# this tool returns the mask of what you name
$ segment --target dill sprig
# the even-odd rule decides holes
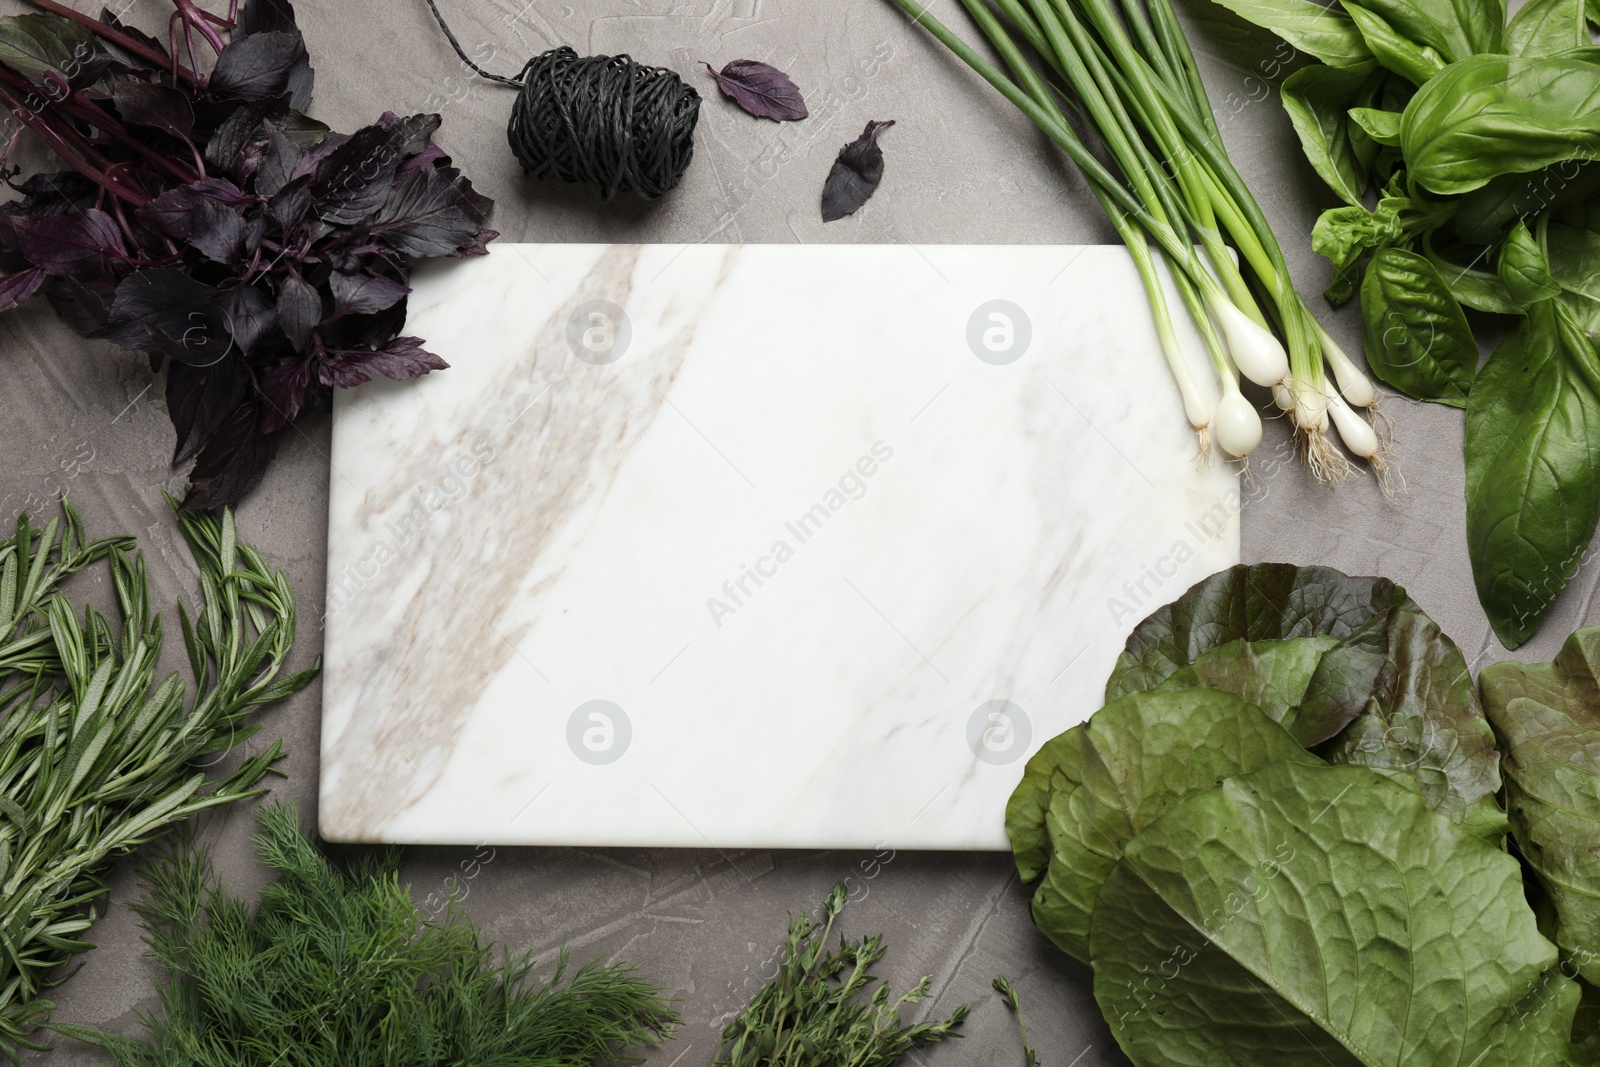
[[[994,989],[1000,994],[1003,1004],[1013,1014],[1017,1021],[1025,1053],[1025,1067],[1039,1067],[1040,1062],[1028,1039],[1025,1022],[1020,1004],[1019,995],[1013,983],[1004,974],[996,976],[992,984]]]
[[[254,912],[217,883],[205,853],[185,838],[144,867],[146,898],[136,906],[151,954],[165,972],[159,1015],[145,1015],[143,1041],[75,1025],[54,1024],[55,1029],[110,1051],[120,1067],[439,1067],[447,1065],[570,1067],[639,1062],[622,1058],[628,1050],[657,1045],[679,1019],[666,1000],[628,966],[593,963],[572,970],[563,951],[549,983],[531,981],[532,956],[495,958],[493,947],[480,945],[477,929],[454,904],[437,921],[424,916],[398,877],[399,850],[368,857],[352,872],[336,870],[299,828],[298,812],[289,804],[271,803],[258,813],[257,854],[280,877],[263,891]]]
[[[0,541],[0,1055],[17,1062],[21,1048],[44,1049],[32,1036],[55,1008],[40,993],[66,979],[72,958],[94,946],[81,937],[95,923],[109,863],[197,812],[248,797],[282,754],[277,742],[224,777],[210,778],[200,766],[252,736],[262,724],[245,721],[257,707],[291,694],[309,682],[316,669],[276,679],[294,641],[295,600],[286,579],[237,538],[232,513],[178,512],[178,522],[199,568],[203,610],[193,619],[180,603],[181,623],[197,693],[191,705],[177,675],[154,682],[162,641],[161,617],[152,614],[146,565],[127,536],[88,542],[79,514],[63,499],[62,514],[37,531],[25,513],[18,517],[14,537]],[[87,605],[80,612],[60,589],[70,575],[104,565],[114,587],[118,622]]]
[[[716,1067],[889,1067],[914,1047],[962,1036],[955,1032],[969,1013],[966,1005],[957,1006],[948,1020],[902,1025],[899,1008],[927,998],[932,977],[924,976],[913,988],[892,1002],[886,982],[865,993],[877,980],[869,969],[886,954],[882,934],[852,942],[841,934],[838,951],[830,953],[826,948],[835,922],[848,897],[843,883],[836,885],[823,905],[823,922],[819,924],[804,915],[791,917],[780,970],[724,1031]]]

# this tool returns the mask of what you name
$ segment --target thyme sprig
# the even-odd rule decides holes
[[[791,917],[780,970],[724,1031],[716,1067],[889,1067],[914,1047],[962,1036],[955,1032],[969,1013],[966,1005],[958,1006],[947,1020],[902,1025],[900,1008],[928,998],[932,977],[924,975],[912,989],[891,1002],[887,982],[867,991],[878,979],[869,970],[887,951],[881,934],[853,942],[841,935],[837,952],[827,951],[834,924],[848,897],[845,884],[836,885],[824,904],[821,924],[804,915]]]
[[[31,1036],[55,1008],[41,993],[72,973],[65,965],[94,945],[81,938],[98,918],[108,864],[197,812],[250,796],[283,753],[277,741],[224,776],[209,778],[198,762],[225,752],[253,736],[262,723],[246,721],[257,708],[303,688],[317,668],[277,678],[294,642],[296,601],[284,575],[271,570],[255,550],[239,543],[232,513],[180,512],[177,519],[200,572],[202,611],[193,619],[180,603],[181,625],[196,686],[193,704],[177,675],[155,682],[163,635],[161,617],[152,613],[146,567],[127,536],[88,541],[78,513],[63,500],[62,514],[37,531],[24,512],[12,538],[0,542],[0,1054],[16,1062],[20,1048],[43,1049]],[[69,576],[103,564],[109,574],[117,602],[117,623],[89,605],[80,611],[60,588]]]
[[[993,988],[1000,994],[1003,1004],[1013,1015],[1017,1022],[1025,1053],[1025,1067],[1039,1067],[1040,1061],[1028,1038],[1018,992],[1012,981],[1003,974],[996,976],[992,983]]]

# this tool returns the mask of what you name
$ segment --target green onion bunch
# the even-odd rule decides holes
[[[1336,480],[1350,472],[1351,463],[1332,442],[1333,429],[1349,453],[1368,462],[1386,487],[1384,453],[1373,408],[1378,397],[1369,379],[1326,333],[1294,289],[1284,257],[1262,212],[1227,155],[1193,56],[1168,0],[958,0],[1006,66],[1003,71],[927,12],[923,0],[892,0],[1010,100],[1077,164],[1129,250],[1149,298],[1161,346],[1204,456],[1213,440],[1226,454],[1243,459],[1261,442],[1261,417],[1240,390],[1239,374],[1270,390],[1276,405],[1291,417],[1311,469],[1319,479]],[[1179,340],[1155,260],[1161,256],[1216,373],[1216,392],[1203,389]],[[1078,136],[1072,119],[1092,130],[1106,163]]]

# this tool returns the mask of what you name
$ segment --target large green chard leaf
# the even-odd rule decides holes
[[[1600,358],[1573,313],[1561,299],[1534,304],[1519,328],[1498,346],[1478,375],[1467,408],[1465,451],[1468,548],[1479,599],[1500,641],[1511,649],[1523,644],[1537,629],[1576,570],[1600,518]]]
[[[1237,640],[1202,653],[1194,662],[1166,678],[1155,691],[1177,690],[1204,687],[1234,694],[1265,712],[1275,723],[1292,724],[1296,718],[1317,668],[1324,654],[1342,644],[1338,638],[1326,635],[1285,640],[1247,641]]]
[[[1309,161],[1334,192],[1349,205],[1361,208],[1369,180],[1373,152],[1364,150],[1362,144],[1371,142],[1358,128],[1354,130],[1364,141],[1352,142],[1350,109],[1364,99],[1371,99],[1385,73],[1373,63],[1344,69],[1322,65],[1309,65],[1291,73],[1281,84],[1281,98]]]
[[[1278,763],[1185,798],[1134,837],[1097,900],[1091,940],[1096,996],[1122,1048],[1138,1067],[1323,1067],[1565,1067],[1579,987],[1560,973],[1557,948],[1541,935],[1523,895],[1519,864],[1502,850],[1455,828],[1410,790],[1363,769]]]
[[[1372,60],[1372,55],[1350,18],[1336,6],[1328,6],[1308,0],[1217,0],[1218,4],[1254,24],[1274,32],[1291,45],[1333,67],[1355,66]]]
[[[1224,779],[1281,760],[1321,763],[1259,709],[1231,694],[1206,688],[1132,694],[1105,706],[1087,722],[1058,737],[1033,758],[1007,810],[1007,825],[1021,877],[1025,883],[1044,873],[1031,905],[1036,924],[1062,949],[1087,962],[1090,923],[1100,886],[1120,858],[1123,843],[1189,793],[1214,787]],[[1040,804],[1039,784],[1049,781],[1048,808]],[[1040,867],[1041,841],[1047,850],[1047,867]]]
[[[1479,54],[1452,64],[1422,87],[1404,111],[1401,127],[1402,143],[1411,179],[1441,195],[1469,192],[1502,175],[1535,171],[1563,160],[1594,158],[1600,151],[1600,65],[1586,52],[1557,57],[1525,58]]]
[[[1517,56],[1547,56],[1589,45],[1590,41],[1584,0],[1529,0],[1511,19],[1506,31],[1506,44],[1509,54]]]
[[[1505,750],[1506,795],[1512,831],[1525,858],[1539,876],[1554,905],[1558,919],[1555,939],[1587,981],[1600,985],[1600,679],[1600,626],[1574,632],[1552,663],[1533,665],[1502,661],[1483,669],[1480,679],[1489,718]]]
[[[1410,781],[1444,814],[1489,837],[1504,826],[1491,799],[1499,788],[1498,757],[1464,658],[1459,650],[1400,588],[1383,578],[1353,578],[1327,568],[1263,564],[1230,568],[1205,579],[1136,626],[1107,684],[1108,703],[1132,692],[1199,680],[1257,703],[1280,720],[1298,741],[1331,762],[1362,764]],[[1256,678],[1247,669],[1266,650],[1279,659],[1272,670],[1304,687],[1297,707],[1284,708],[1270,693],[1292,693],[1292,686]],[[1309,681],[1301,683],[1306,664],[1290,662],[1317,655]],[[1331,638],[1337,643],[1318,649],[1305,638]]]
[[[1415,398],[1464,408],[1476,371],[1479,349],[1464,314],[1443,278],[1426,256],[1392,247],[1379,250],[1367,267],[1361,290],[1367,362],[1374,374],[1389,385]]]

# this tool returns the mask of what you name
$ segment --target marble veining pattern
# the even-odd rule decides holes
[[[1238,479],[1223,465],[1197,471],[1194,444],[1158,350],[1136,275],[1122,248],[1041,246],[621,246],[495,245],[490,256],[420,269],[406,326],[453,365],[414,383],[379,383],[339,394],[334,413],[320,823],[330,840],[706,846],[1004,848],[1003,807],[1027,753],[1096,709],[1103,680],[1133,622],[1207,573],[1238,560]]]

